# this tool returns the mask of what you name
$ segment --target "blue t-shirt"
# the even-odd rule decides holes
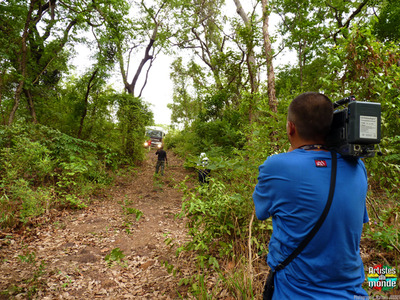
[[[330,210],[323,224],[315,236],[306,247],[288,266],[276,273],[274,299],[354,299],[354,295],[368,296],[361,286],[365,279],[363,265],[360,255],[359,247],[363,225],[368,219],[365,202],[367,190],[367,176],[365,166],[361,160],[352,161],[346,160],[338,154],[338,160],[335,192]],[[330,184],[331,170],[331,153],[324,151],[307,151],[300,148],[290,152],[271,156],[259,168],[258,182],[253,195],[257,218],[263,220],[272,216],[273,230],[269,245],[268,264],[273,269],[287,258],[311,230],[320,216],[327,202]]]

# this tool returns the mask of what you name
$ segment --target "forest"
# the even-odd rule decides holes
[[[158,125],[151,107],[142,97],[144,90],[158,88],[147,84],[155,65],[166,56],[173,58],[170,73],[173,89],[173,99],[165,99],[171,112],[171,124],[166,126],[165,148],[183,158],[186,169],[194,169],[199,162],[199,154],[205,152],[210,160],[210,183],[206,186],[189,184],[189,178],[178,184],[184,195],[179,217],[188,219],[189,240],[178,247],[177,256],[184,252],[195,253],[198,273],[182,281],[194,298],[215,299],[219,289],[226,288],[234,299],[254,299],[264,277],[259,277],[260,263],[268,252],[267,243],[272,230],[272,220],[257,221],[252,197],[259,167],[269,155],[286,151],[289,147],[285,129],[288,104],[300,93],[311,91],[322,92],[334,101],[354,94],[356,100],[380,103],[382,113],[380,155],[364,159],[368,174],[369,189],[366,201],[370,220],[364,227],[362,244],[368,254],[364,263],[367,267],[382,263],[396,268],[399,274],[400,242],[400,0],[298,0],[92,0],[0,0],[0,230],[9,231],[32,225],[32,220],[53,210],[80,210],[90,207],[92,198],[99,191],[112,185],[115,175],[142,164],[147,155],[143,146],[146,126]],[[90,61],[82,73],[73,63],[82,45],[90,50]],[[204,283],[215,272],[221,278],[211,291]],[[366,282],[365,289],[371,294],[399,294],[398,287],[389,291],[370,290]],[[234,268],[221,268],[224,261],[235,261]],[[179,266],[167,265],[169,272],[179,274]],[[280,57],[286,62],[277,64]]]

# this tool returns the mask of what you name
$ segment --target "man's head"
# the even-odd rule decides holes
[[[314,92],[307,92],[296,97],[289,106],[288,113],[288,128],[289,140],[294,132],[294,129],[299,138],[303,141],[308,141],[320,143],[323,143],[330,129],[333,116],[333,105],[329,98],[322,94]]]

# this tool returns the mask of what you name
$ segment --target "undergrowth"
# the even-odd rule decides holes
[[[26,224],[32,218],[48,212],[53,208],[67,207],[80,209],[86,207],[90,202],[90,197],[98,190],[108,185],[113,181],[109,171],[117,167],[117,153],[93,143],[77,139],[41,125],[25,125],[17,124],[13,126],[0,126],[0,227],[13,227],[21,223]]]

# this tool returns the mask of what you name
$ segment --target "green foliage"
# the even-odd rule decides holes
[[[200,108],[200,103],[190,94],[189,89],[191,82],[190,78],[192,77],[194,82],[198,82],[201,83],[204,79],[204,75],[200,67],[193,62],[191,64],[186,71],[183,65],[182,58],[180,58],[175,60],[172,64],[173,71],[172,71],[170,76],[174,84],[173,98],[173,102],[166,105],[172,110],[171,121],[175,123],[183,123],[186,128],[199,112]]]
[[[196,146],[199,152],[203,152],[211,150],[214,147],[218,147],[223,148],[226,152],[231,152],[233,148],[240,148],[244,145],[245,139],[243,132],[240,131],[237,126],[235,126],[226,120],[216,120],[212,122],[204,122],[198,121],[194,122],[193,126],[193,130],[196,134],[197,138],[193,142]]]
[[[381,194],[374,199],[371,197],[367,198],[370,210],[369,213],[370,221],[366,227],[366,237],[372,239],[380,247],[389,251],[396,251],[400,254],[400,227],[397,221],[400,214],[400,207],[398,204],[398,195],[388,195]]]
[[[191,192],[188,196],[191,197],[182,205],[182,213],[186,216],[190,218],[189,233],[193,239],[184,247],[188,250],[195,250],[199,252],[198,261],[203,268],[210,258],[209,253],[217,249],[221,255],[226,255],[233,254],[232,250],[235,239],[245,238],[245,232],[242,232],[242,224],[248,221],[246,217],[250,214],[252,208],[250,201],[237,194],[231,195],[227,193],[226,186],[221,182],[211,179],[210,184],[198,187],[196,193]]]
[[[74,195],[67,194],[63,200],[60,202],[63,204],[70,207],[80,209],[86,208],[87,206],[83,201],[76,196]]]
[[[196,120],[190,127],[185,130],[180,132],[176,131],[170,131],[165,140],[165,143],[168,148],[173,149],[177,153],[183,156],[187,153],[192,153],[197,155],[203,152],[212,153],[216,156],[219,154],[228,155],[236,148],[242,148],[245,143],[245,135],[243,131],[242,132],[237,124],[233,125],[227,120],[225,119],[221,120],[217,120],[210,122],[204,122],[200,120]]]
[[[0,157],[1,161],[0,170],[0,205],[1,209],[0,226],[13,226],[20,221],[24,223],[28,222],[30,218],[39,216],[53,207],[62,206],[77,208],[84,208],[90,200],[90,195],[100,188],[111,183],[111,178],[107,171],[118,164],[117,155],[112,152],[93,143],[76,139],[41,125],[17,125],[0,127]]]
[[[108,264],[110,267],[114,264],[113,263],[121,264],[123,262],[123,258],[126,256],[120,248],[114,248],[110,253],[106,255],[104,259]]]
[[[114,104],[115,92],[106,82],[108,75],[99,67],[85,74],[80,77],[72,76],[65,78],[62,85],[57,86],[56,90],[58,94],[42,99],[44,108],[48,112],[44,114],[40,114],[40,123],[57,129],[71,136],[87,139],[111,146],[110,141],[106,142],[114,131],[115,126],[112,121],[112,114],[111,110]]]
[[[140,218],[143,214],[144,213],[139,210],[135,208],[130,207],[126,207],[124,208],[125,210],[125,214],[130,215],[135,215],[136,222],[137,220],[138,222]]]
[[[378,156],[371,159],[365,161],[367,169],[369,172],[370,180],[374,185],[378,185],[382,191],[386,193],[387,196],[399,198],[400,192],[397,187],[400,185],[400,155],[398,155],[400,147],[400,142],[399,144],[400,136],[396,136],[393,138],[384,138],[381,143],[381,147],[383,150],[383,156]]]
[[[40,184],[46,179],[45,177],[50,174],[50,171],[55,167],[49,156],[50,152],[45,146],[36,141],[32,142],[27,136],[15,136],[12,141],[13,145],[9,148],[3,148],[2,152],[3,162],[3,170],[7,179],[11,181],[15,181],[21,178],[23,174],[24,179],[32,183]]]
[[[193,132],[189,130],[184,130],[186,131],[170,131],[166,137],[164,141],[165,145],[168,149],[173,149],[173,151],[181,156],[185,156],[188,153],[195,153],[199,151],[193,142],[197,139],[197,135]]]
[[[376,34],[381,40],[385,40],[398,41],[400,40],[400,26],[399,22],[400,16],[400,0],[390,0],[388,1],[382,1],[381,5],[382,5],[380,12],[375,25],[374,26],[374,30]]]
[[[142,102],[141,99],[134,97],[128,94],[116,95],[116,101],[119,107],[117,115],[119,121],[118,125],[121,133],[122,143],[122,152],[133,160],[140,161],[143,159],[144,155],[143,139],[145,132],[145,127],[151,123],[153,116],[147,105]]]
[[[378,245],[391,251],[395,249],[396,248],[399,252],[400,246],[400,229],[393,225],[389,226],[385,226],[384,222],[379,222],[379,224],[376,224],[374,230],[369,229],[366,233],[367,237],[369,237],[376,241]]]
[[[211,176],[209,184],[200,185],[193,189],[184,188],[185,201],[182,206],[182,214],[189,219],[189,233],[192,239],[181,250],[198,252],[198,262],[200,267],[218,266],[212,257],[240,257],[243,242],[247,240],[250,220],[253,211],[252,194],[257,174],[252,170],[257,168],[255,159],[244,161],[240,154],[236,153],[235,159],[219,159],[215,157],[210,157],[210,162],[207,168],[211,169]],[[265,231],[270,231],[272,226],[267,222],[254,222],[252,225],[256,238],[251,240],[257,251],[265,251],[264,242]],[[193,166],[197,163],[193,161],[189,166]]]
[[[125,227],[125,231],[127,234],[131,234],[131,229],[133,222],[133,221],[131,217],[132,215],[137,223],[143,215],[143,212],[131,206],[132,205],[132,201],[128,200],[127,195],[125,195],[125,198],[122,204],[122,211],[124,215],[124,219],[123,226]]]
[[[136,221],[139,221],[141,217],[143,214],[143,212],[135,208],[129,206],[132,204],[126,198],[124,201],[123,207],[122,205],[123,213],[126,215],[134,215]]]
[[[23,117],[49,125],[54,121],[58,123],[57,128],[64,126],[71,130],[79,126],[79,121],[75,124],[66,124],[67,119],[65,113],[71,112],[71,118],[82,116],[85,105],[85,93],[87,89],[93,91],[90,97],[91,103],[99,104],[97,97],[102,92],[100,86],[104,86],[104,81],[114,62],[113,48],[107,49],[106,44],[110,45],[113,35],[106,31],[104,19],[113,18],[119,18],[118,23],[122,27],[130,21],[128,17],[126,22],[123,17],[128,14],[129,6],[126,1],[99,1],[94,4],[68,2],[55,2],[50,5],[43,5],[38,2],[33,2],[29,6],[23,1],[3,1],[0,5],[0,52],[2,59],[0,66],[2,79],[0,85],[0,93],[4,101],[0,102],[1,113],[0,118],[2,125],[14,119],[12,108],[17,109],[16,119]],[[62,80],[72,69],[68,62],[75,52],[74,48],[79,42],[87,43],[91,25],[97,32],[107,32],[108,36],[105,42],[101,34],[97,40],[98,53],[91,48],[91,53],[96,59],[99,69],[99,74],[94,81],[88,83],[87,76],[81,76],[81,84],[72,98],[70,94],[65,97],[72,100],[64,111],[59,99],[63,93],[59,93]],[[19,102],[29,103],[26,110]],[[22,90],[16,88],[19,83]]]
[[[197,274],[189,278],[185,278],[181,280],[180,284],[184,284],[189,286],[189,290],[191,294],[195,296],[198,299],[207,299],[211,300],[217,298],[221,288],[219,286],[220,279],[219,278],[210,292],[208,287],[207,285],[207,281],[210,277],[206,274]]]
[[[16,211],[15,211],[13,203],[6,194],[3,194],[0,198],[0,224],[2,224],[2,227],[12,227],[15,223],[15,215]]]
[[[30,252],[25,255],[18,255],[18,258],[23,262],[30,263],[34,263],[36,258],[36,254],[34,252]]]

